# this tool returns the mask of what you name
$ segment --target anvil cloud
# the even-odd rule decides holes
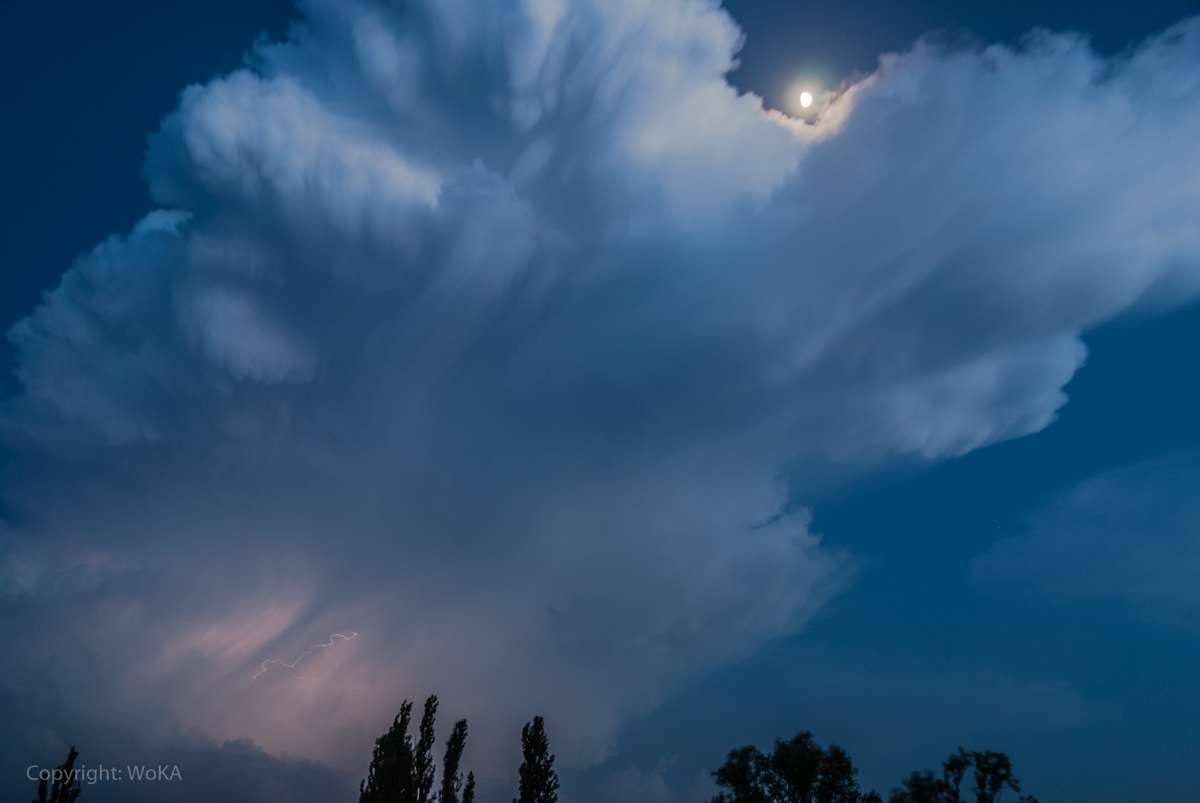
[[[1080,333],[1112,318],[1177,306],[1200,295],[1200,23],[1191,19],[1119,58],[1101,59],[1078,37],[1033,32],[1020,48],[947,49],[923,42],[838,93],[815,126],[794,121],[727,85],[741,33],[721,8],[698,0],[372,3],[310,0],[287,42],[257,45],[243,69],[190,88],[151,140],[144,172],[160,209],[79,259],[41,306],[11,330],[22,391],[4,402],[0,423],[10,458],[3,494],[20,519],[9,522],[0,591],[18,648],[0,658],[28,728],[14,739],[35,745],[48,727],[169,736],[189,727],[357,771],[401,698],[440,693],[447,715],[472,717],[471,764],[501,781],[512,771],[512,729],[536,712],[551,720],[559,758],[579,766],[603,759],[626,718],[649,710],[682,678],[747,655],[766,640],[795,631],[853,578],[853,556],[821,542],[780,477],[859,471],[904,456],[941,460],[1048,426],[1085,354]],[[265,659],[292,657],[346,629],[359,637],[314,655],[308,670],[251,677]]]

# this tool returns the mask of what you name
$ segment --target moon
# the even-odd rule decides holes
[[[800,94],[800,104],[803,108],[807,108],[811,105],[813,101],[813,97],[811,93],[805,91]]]

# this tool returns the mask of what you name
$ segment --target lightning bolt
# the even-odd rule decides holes
[[[294,668],[307,656],[317,649],[325,648],[333,646],[338,639],[348,641],[356,637],[358,634],[352,631],[347,634],[336,633],[331,635],[330,642],[314,645],[300,655],[296,660],[289,664],[281,659],[269,659],[262,662],[260,670],[252,676],[252,681],[267,671],[268,665],[273,663],[277,663],[287,668]],[[317,679],[315,678],[304,678],[307,679]]]

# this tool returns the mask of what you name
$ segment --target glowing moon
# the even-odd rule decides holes
[[[813,97],[811,93],[805,91],[800,94],[800,104],[803,108],[807,108],[811,105],[813,101]]]

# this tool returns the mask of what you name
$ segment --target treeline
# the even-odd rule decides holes
[[[752,745],[730,751],[724,764],[711,774],[721,791],[707,803],[884,803],[877,791],[862,791],[857,782],[858,771],[846,751],[834,744],[822,749],[806,730],[788,741],[776,740],[772,751],[764,754]],[[445,746],[440,790],[434,793],[433,745],[437,697],[427,699],[415,744],[408,732],[413,704],[404,702],[391,729],[377,741],[367,780],[360,786],[360,803],[474,803],[475,785],[472,772],[464,780],[459,768],[467,731],[466,720],[457,721]],[[1004,792],[1021,793],[1008,756],[995,751],[967,751],[961,747],[944,762],[940,776],[929,770],[911,773],[889,796],[887,803],[1002,803]],[[559,785],[542,717],[536,717],[522,729],[523,762],[520,766],[518,796],[513,803],[556,803]],[[1011,803],[1037,803],[1035,797],[1024,795]]]
[[[405,700],[389,731],[377,739],[367,777],[360,785],[359,803],[475,803],[475,781],[473,772],[468,772],[464,779],[460,766],[467,735],[467,720],[460,720],[455,723],[445,745],[440,786],[435,792],[435,771],[433,755],[435,744],[434,728],[438,701],[437,696],[430,696],[425,703],[415,742],[409,732],[413,704]],[[519,769],[519,788],[514,803],[556,803],[559,784],[542,717],[537,716],[523,727],[521,736],[523,761]]]
[[[787,741],[777,739],[770,754],[749,746],[730,751],[724,764],[711,774],[722,791],[707,803],[884,803],[877,791],[862,792],[856,780],[858,771],[847,753],[839,746],[820,747],[807,730]],[[437,696],[427,698],[415,740],[410,732],[413,704],[405,700],[388,731],[377,739],[366,779],[360,783],[359,803],[475,803],[474,772],[463,773],[460,768],[467,737],[467,720],[455,721],[444,747],[439,784],[434,760]],[[940,775],[930,770],[912,773],[890,792],[888,803],[1001,803],[1006,791],[1018,795],[1022,791],[1007,755],[993,751],[967,751],[961,747],[943,763]],[[557,803],[559,784],[543,719],[539,715],[523,727],[521,737],[523,760],[519,768],[518,796],[512,803]],[[73,768],[78,754],[72,746],[66,761],[52,772],[44,771],[34,803],[74,803],[80,795],[79,772]],[[1038,803],[1031,795],[1013,799],[1011,803]]]
[[[863,792],[856,781],[857,771],[846,751],[834,744],[824,750],[813,740],[811,732],[803,731],[789,741],[776,740],[771,754],[764,754],[752,745],[731,751],[724,765],[712,773],[717,785],[726,790],[711,799],[709,803],[882,803],[882,797],[875,791]],[[1000,803],[1005,790],[1020,794],[1019,782],[1012,772],[1011,762],[1005,754],[992,751],[967,751],[961,747],[943,763],[940,777],[931,771],[914,772],[902,781],[901,786],[890,791],[889,803],[984,803]],[[1038,803],[1034,797],[1026,795],[1016,799],[1015,803]],[[969,769],[973,785],[969,791],[963,786]]]

